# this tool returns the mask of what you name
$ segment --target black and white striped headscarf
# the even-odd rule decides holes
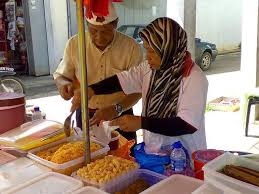
[[[187,48],[187,37],[186,33],[180,25],[176,22],[169,18],[163,17],[165,18],[159,18],[155,20],[146,27],[140,34],[141,38],[148,42],[149,46],[158,54],[161,56],[161,65],[159,70],[153,70],[150,84],[149,89],[147,93],[146,100],[146,106],[144,109],[143,116],[161,118],[167,118],[171,117],[176,116],[177,110],[177,105],[179,96],[180,88],[180,84],[183,77],[183,70]]]

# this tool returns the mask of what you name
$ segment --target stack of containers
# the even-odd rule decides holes
[[[70,193],[76,190],[77,190],[83,186],[83,183],[80,181],[67,176],[52,172],[48,173],[44,174],[33,179],[25,183],[5,191],[1,193],[4,194],[27,194],[31,193],[35,194],[50,193],[61,193],[65,194],[66,193]]]
[[[29,151],[28,153],[28,157],[33,160],[51,169],[55,172],[62,173],[60,174],[70,175],[75,171],[82,167],[84,162],[84,157],[81,157],[62,164],[58,164],[44,159],[36,155],[38,152],[44,150],[52,148],[64,143],[66,143],[83,140],[79,137],[77,136],[74,136],[67,138],[54,142],[38,148]],[[98,144],[102,146],[102,149],[99,150],[92,153],[91,154],[91,159],[94,160],[106,156],[109,150],[109,146],[102,143],[92,138],[91,141]]]
[[[214,187],[219,188],[217,189],[223,190],[224,194],[236,194],[240,193],[249,194],[258,194],[259,192],[259,187],[253,185],[236,179],[228,176],[224,174],[221,172],[223,168],[227,165],[232,165],[244,167],[257,171],[259,171],[259,163],[250,159],[241,156],[237,156],[233,154],[229,153],[225,153],[225,154],[210,162],[203,167],[203,168],[205,175],[205,182],[207,182]]]
[[[0,165],[2,165],[16,159],[16,157],[12,155],[0,150]]]
[[[19,185],[31,180],[32,179],[36,177],[46,173],[50,171],[47,167],[37,164],[31,160],[27,158],[19,158],[8,163],[7,163],[0,166],[0,193],[10,188],[12,188]]]

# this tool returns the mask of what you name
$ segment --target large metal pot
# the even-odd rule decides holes
[[[25,98],[24,94],[8,93],[0,93],[0,134],[1,134],[7,131],[18,127],[24,123],[25,121],[25,113],[26,115],[25,106]]]

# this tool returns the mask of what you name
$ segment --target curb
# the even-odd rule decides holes
[[[241,50],[239,49],[235,49],[237,50],[224,51],[220,51],[218,54],[218,55],[222,55],[236,53],[241,53]]]

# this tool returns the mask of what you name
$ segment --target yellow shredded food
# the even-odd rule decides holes
[[[97,160],[80,169],[77,171],[77,175],[83,179],[99,183],[105,183],[116,177],[129,171],[137,168],[138,166],[135,162],[117,157],[113,156],[106,156],[105,158]]]
[[[36,155],[44,159],[58,164],[62,164],[69,161],[76,159],[83,156],[84,154],[84,145],[83,141],[75,141],[77,142],[72,142],[58,145],[58,146],[45,150],[36,153]],[[96,143],[92,142],[90,144],[90,148],[91,152],[94,152],[101,149],[103,147],[102,146]]]

